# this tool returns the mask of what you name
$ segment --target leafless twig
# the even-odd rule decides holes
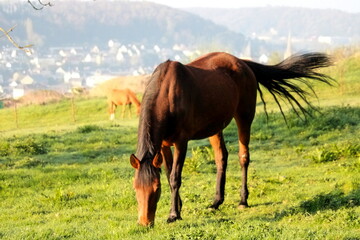
[[[16,47],[19,49],[23,50],[23,51],[31,53],[29,52],[31,52],[30,48],[34,45],[19,46],[21,45],[17,44],[9,34],[9,33],[13,31],[13,29],[17,26],[15,26],[13,27],[8,30],[7,31],[0,27],[0,32],[4,33],[4,35],[0,36],[0,38],[3,37],[7,37],[10,42]]]
[[[44,7],[49,6],[53,6],[53,5],[50,1],[46,3],[44,3],[40,0],[37,0],[39,5],[40,5],[40,7],[36,6],[35,5],[32,1],[28,0],[28,3],[36,10],[42,10]]]

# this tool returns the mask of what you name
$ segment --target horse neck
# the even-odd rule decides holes
[[[137,154],[140,159],[146,158],[146,154],[150,154],[150,156],[153,156],[160,151],[163,138],[165,135],[167,117],[165,116],[159,119],[158,116],[153,115],[159,112],[166,112],[166,109],[162,109],[165,111],[160,111],[161,109],[156,109],[162,106],[156,105],[156,100],[158,97],[163,79],[167,71],[170,61],[168,60],[157,67],[152,75],[150,79],[146,90],[143,96],[141,105],[141,110],[139,122],[138,137],[138,145]],[[136,99],[139,106],[140,108],[140,102]]]
[[[166,129],[168,116],[166,106],[160,104],[156,104],[156,99],[148,99],[146,96],[142,103],[139,121],[138,144],[138,157],[144,157],[148,151],[152,158],[153,156],[160,151],[163,139],[166,134]]]
[[[129,95],[131,103],[132,103],[138,107],[140,107],[140,102],[137,98],[134,93],[129,93]]]
[[[156,118],[152,116],[153,111],[147,111],[145,110],[141,112],[140,116],[138,134],[138,145],[137,154],[140,160],[148,155],[152,157],[160,151],[163,138],[162,133],[163,135],[163,130],[166,122],[155,120]]]

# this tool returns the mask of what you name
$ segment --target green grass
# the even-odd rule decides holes
[[[133,171],[129,163],[129,155],[135,151],[137,119],[127,120],[128,124],[121,122],[80,125],[59,131],[53,130],[0,138],[0,206],[0,236],[5,239],[222,239],[360,239],[360,178],[359,139],[353,134],[360,131],[360,107],[333,107],[324,109],[306,122],[300,122],[294,114],[288,113],[288,127],[279,113],[271,114],[268,122],[264,114],[259,114],[254,122],[251,147],[252,162],[249,169],[250,208],[243,210],[237,209],[241,179],[237,155],[237,140],[235,123],[231,123],[224,133],[230,154],[229,160],[225,201],[218,211],[211,211],[206,208],[212,202],[215,186],[215,166],[207,141],[191,141],[185,165],[181,192],[184,203],[182,214],[184,220],[171,224],[166,223],[170,202],[170,194],[164,174],[162,174],[163,192],[158,208],[155,227],[150,229],[137,226],[137,205],[132,187]],[[335,152],[337,157],[328,161],[317,161],[319,151]]]
[[[105,99],[75,99],[75,122],[72,113],[71,100],[46,105],[22,107],[18,109],[18,128],[14,120],[14,109],[0,109],[0,239],[360,239],[360,105],[358,101],[346,102],[359,92],[359,58],[352,57],[341,60],[350,72],[343,73],[345,84],[352,84],[353,88],[346,87],[344,91],[316,86],[320,99],[320,113],[313,110],[313,116],[302,121],[292,112],[286,112],[287,125],[275,105],[269,104],[269,119],[259,110],[252,127],[251,144],[251,163],[249,169],[249,200],[250,208],[241,210],[237,208],[240,199],[239,192],[241,177],[237,154],[237,130],[233,121],[224,132],[229,154],[225,201],[218,211],[212,211],[207,208],[212,202],[215,191],[215,178],[216,170],[211,149],[207,140],[191,141],[184,168],[181,194],[183,201],[182,220],[171,224],[166,223],[170,207],[170,194],[165,174],[161,176],[163,186],[154,228],[144,228],[137,225],[137,205],[132,184],[134,171],[129,163],[129,157],[136,149],[138,118],[108,121]],[[337,75],[337,66],[328,70]],[[322,102],[332,98],[330,105]]]

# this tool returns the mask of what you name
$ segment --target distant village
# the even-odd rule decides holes
[[[131,75],[132,76],[150,74],[159,63],[168,59],[182,61],[186,61],[196,55],[201,55],[197,50],[188,50],[185,46],[179,45],[174,45],[172,49],[166,49],[156,45],[150,47],[148,46],[132,44],[123,45],[113,40],[109,40],[106,48],[102,49],[96,46],[90,48],[80,47],[52,47],[48,49],[32,50],[32,53],[28,53],[14,47],[3,47],[0,51],[0,99],[8,98],[19,99],[28,92],[36,89],[53,90],[62,93],[70,92],[74,88],[81,88],[90,89],[114,77]]]
[[[28,53],[14,47],[3,47],[0,52],[0,99],[19,99],[29,92],[36,90],[50,90],[58,92],[62,94],[70,93],[73,89],[91,89],[108,80],[121,76],[136,76],[150,74],[158,64],[168,59],[185,62],[201,55],[200,51],[195,49],[191,49],[183,45],[174,45],[171,49],[167,48],[162,48],[158,45],[150,46],[131,44],[121,44],[114,40],[109,40],[106,47],[102,49],[97,46],[92,46],[91,48],[81,47],[52,47],[48,49],[32,50],[32,53]],[[234,53],[239,57],[248,59],[252,59],[251,54],[251,45],[249,44],[244,48],[242,53]],[[263,63],[267,63],[268,59],[267,55],[263,54],[254,60]],[[289,39],[287,48],[285,52],[285,57],[291,55],[291,43]]]

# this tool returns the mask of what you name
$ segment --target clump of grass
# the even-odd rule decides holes
[[[5,141],[1,141],[0,144],[0,156],[5,157],[3,156],[8,156],[10,151],[10,146],[9,142]]]
[[[48,152],[46,147],[46,143],[42,141],[36,139],[32,137],[26,137],[28,138],[18,139],[10,139],[3,141],[0,142],[0,156],[20,156],[25,155],[29,156],[36,155],[45,154]]]
[[[329,193],[324,193],[316,195],[313,199],[301,202],[300,207],[302,211],[310,213],[314,213],[320,210],[328,209],[332,209],[334,210],[338,209],[342,207],[350,207],[359,206],[360,204],[360,200],[358,196],[359,192],[359,190],[355,190],[346,195],[340,190],[335,190]]]
[[[185,162],[187,171],[199,173],[205,163],[215,158],[212,150],[210,147],[197,147],[191,149],[191,153],[192,157],[191,158],[187,158]]]
[[[325,145],[316,149],[309,157],[312,160],[316,163],[321,163],[335,161],[341,159],[339,158],[348,157],[356,157],[360,156],[360,144],[354,143],[346,143],[340,146],[339,146],[335,144],[331,145]]]
[[[45,164],[45,162],[41,160],[34,158],[30,157],[26,157],[14,163],[14,167],[17,168],[33,168],[39,166],[44,166]]]
[[[338,108],[340,107],[332,107],[324,109],[320,108],[316,110],[309,108],[307,110],[311,115],[311,117],[307,117],[306,122],[296,116],[294,113],[291,114],[289,120],[289,125],[292,127],[310,127],[314,131],[327,131],[335,129],[342,129],[348,126],[355,126],[359,124],[360,118],[360,108],[355,108],[348,106]]]
[[[47,152],[47,150],[44,144],[43,143],[38,141],[33,138],[27,138],[23,140],[18,140],[13,143],[12,148],[16,156],[17,155],[26,154],[31,155],[46,154]]]
[[[102,128],[96,125],[83,125],[85,126],[81,126],[77,128],[77,132],[80,133],[89,133],[94,131],[98,131],[102,130]]]

